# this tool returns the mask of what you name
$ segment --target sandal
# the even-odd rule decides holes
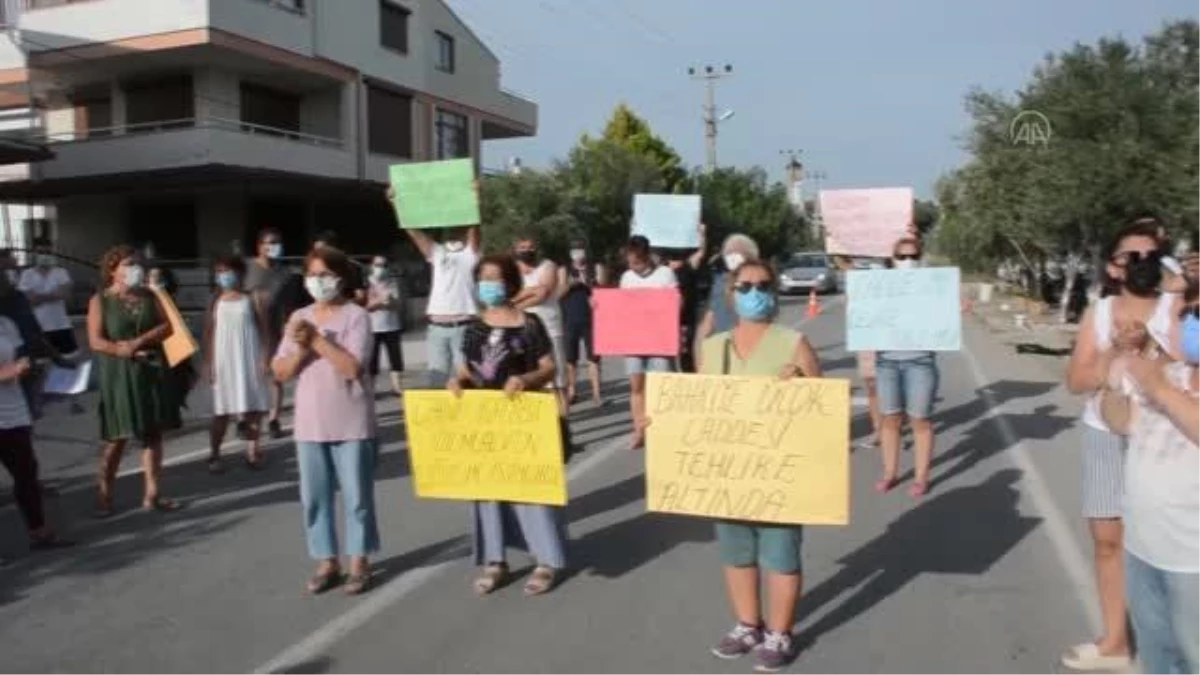
[[[485,567],[481,575],[474,580],[473,584],[473,588],[476,594],[481,596],[489,594],[496,590],[503,582],[507,576],[508,571],[506,565],[502,564],[492,564]]]
[[[208,472],[213,475],[223,474],[225,470],[224,464],[220,457],[215,456],[208,458],[207,465]]]
[[[310,578],[306,585],[307,591],[312,595],[318,595],[326,592],[330,590],[343,582],[343,577],[339,568],[332,568],[324,572],[319,573]]]
[[[182,508],[182,504],[176,500],[160,497],[156,497],[143,502],[143,510],[150,512],[166,513],[178,511]]]
[[[531,576],[524,586],[524,594],[530,597],[541,595],[551,590],[554,586],[557,579],[556,569],[544,566],[538,566],[533,572]]]
[[[100,520],[111,518],[115,512],[110,498],[99,498],[95,509],[93,513],[93,518]]]
[[[264,469],[266,465],[264,459],[261,454],[253,455],[248,453],[244,458],[244,462],[248,468],[254,471],[258,471]]]
[[[362,572],[350,573],[343,582],[343,589],[346,595],[359,595],[370,588],[371,574],[370,569]]]
[[[909,491],[910,496],[915,499],[919,499],[925,496],[929,490],[929,483],[926,481],[917,481],[919,482],[914,482]]]
[[[897,485],[898,481],[894,478],[886,479],[887,478],[877,481],[874,487],[876,492],[882,494],[889,492]]]

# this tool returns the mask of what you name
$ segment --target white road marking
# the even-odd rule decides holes
[[[1092,566],[1074,537],[1068,520],[1053,498],[1052,493],[1024,444],[1002,413],[1002,405],[998,403],[987,388],[987,377],[974,356],[964,343],[962,352],[981,395],[987,405],[985,416],[994,423],[1008,447],[1007,453],[1012,462],[1023,474],[1021,481],[1022,487],[1042,516],[1047,529],[1047,534],[1070,581],[1091,634],[1100,634],[1102,625],[1101,613],[1093,579]]]
[[[258,673],[276,673],[284,671],[288,668],[317,658],[342,639],[418,588],[432,580],[458,562],[459,556],[454,556],[449,559],[412,569],[370,592],[350,610],[333,619],[251,672]],[[624,435],[615,439],[600,449],[589,452],[587,457],[568,470],[567,476],[569,481],[574,481],[620,452],[628,452],[629,435]]]

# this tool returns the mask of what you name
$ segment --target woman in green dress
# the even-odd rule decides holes
[[[136,251],[130,246],[117,246],[107,252],[101,260],[101,290],[88,302],[88,342],[99,367],[101,437],[104,443],[98,486],[98,518],[113,514],[112,491],[122,454],[128,441],[140,443],[144,449],[142,461],[144,485],[143,509],[157,511],[173,511],[180,507],[178,502],[161,497],[159,489],[163,450],[163,431],[180,426],[180,402],[172,395],[162,343],[172,331],[165,312],[154,294],[144,287],[145,270]]]

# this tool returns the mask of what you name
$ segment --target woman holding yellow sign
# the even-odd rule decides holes
[[[801,560],[802,526],[729,521],[717,521],[716,532],[725,572],[726,585],[737,623],[711,651],[721,659],[735,659],[756,650],[757,657],[756,671],[777,672],[795,657],[791,631],[802,587]],[[815,350],[801,333],[773,323],[778,310],[776,273],[761,261],[745,261],[731,273],[726,296],[738,318],[732,330],[713,335],[703,342],[696,368],[700,374],[713,375],[800,377],[822,377]],[[766,570],[768,611],[764,627],[760,594],[760,566]]]
[[[488,256],[476,268],[477,293],[484,310],[467,325],[463,344],[463,364],[448,383],[448,388],[458,396],[466,388],[502,390],[513,397],[523,391],[538,391],[554,380],[556,370],[551,341],[540,319],[514,306],[512,300],[522,290],[523,278],[515,261],[510,256]],[[508,545],[525,548],[536,558],[537,566],[523,589],[527,596],[541,595],[552,589],[566,566],[565,549],[566,532],[561,509],[549,505],[478,501],[473,503],[475,554],[476,562],[484,568],[472,586],[479,595],[489,594],[505,582],[508,576],[506,549]]]

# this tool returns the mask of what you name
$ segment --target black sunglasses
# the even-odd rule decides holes
[[[743,294],[749,293],[750,291],[755,289],[766,292],[770,292],[772,289],[772,284],[768,281],[762,281],[760,282],[739,282],[734,287],[736,292]]]
[[[894,260],[901,261],[914,261],[919,259],[921,257],[917,254],[898,254],[894,256]]]

